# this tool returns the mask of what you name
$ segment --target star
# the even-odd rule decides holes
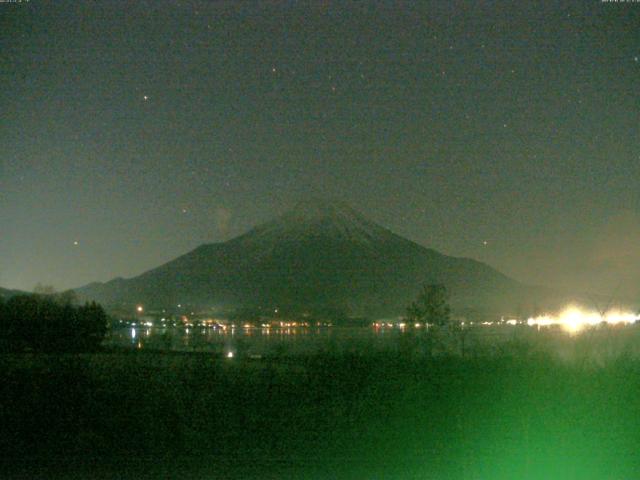
[[[149,96],[145,95],[144,94],[143,99],[144,101],[148,101],[149,100]]]
[[[488,241],[484,240],[486,241],[483,241],[483,245],[486,246],[488,245]]]
[[[636,63],[640,62],[640,58],[639,56],[635,56],[634,59],[634,60]]]
[[[74,247],[75,246],[78,246],[79,244],[79,243],[77,240],[73,242]]]

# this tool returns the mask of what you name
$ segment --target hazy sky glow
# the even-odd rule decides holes
[[[342,198],[370,218],[419,243],[453,255],[477,258],[522,281],[595,289],[607,294],[619,287],[626,293],[640,293],[640,94],[640,3],[614,4],[597,1],[493,2],[372,2],[356,7],[351,2],[39,1],[0,4],[0,226],[0,287],[31,289],[38,281],[63,288],[138,274],[206,242],[224,241],[279,213],[306,194]]]

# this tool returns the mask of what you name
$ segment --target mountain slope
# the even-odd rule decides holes
[[[339,308],[354,314],[378,314],[401,313],[423,283],[444,283],[451,290],[454,305],[503,307],[517,300],[524,288],[520,284],[482,263],[469,259],[449,257],[405,239],[370,221],[343,203],[314,201],[302,203],[282,216],[227,242],[204,245],[159,267],[131,279],[116,279],[103,284],[92,284],[77,290],[82,298],[94,299],[107,304],[122,303],[141,303],[160,306],[174,306],[179,303],[206,306],[240,307],[255,306],[272,307],[284,305],[301,308]]]
[[[0,288],[0,297],[7,299],[14,296],[21,295],[28,295],[32,292],[28,292],[19,290]]]

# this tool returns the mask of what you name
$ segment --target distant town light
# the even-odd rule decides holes
[[[143,306],[142,305],[138,305],[136,308],[136,310],[138,313],[142,313],[144,310]]]
[[[552,325],[558,325],[570,333],[576,333],[586,327],[593,326],[603,323],[614,325],[623,324],[631,324],[640,321],[640,316],[631,312],[617,311],[611,311],[603,315],[597,312],[585,312],[576,307],[570,306],[563,311],[557,316],[544,315],[528,319],[526,323],[530,326],[544,327]]]

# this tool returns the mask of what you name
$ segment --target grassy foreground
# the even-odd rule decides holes
[[[158,478],[425,479],[635,479],[640,469],[640,361],[623,356],[601,365],[559,362],[548,355],[505,348],[501,353],[467,358],[458,357],[418,358],[386,353],[365,354],[345,353],[267,360],[219,359],[206,354],[117,352],[82,355],[0,355],[0,478]]]

